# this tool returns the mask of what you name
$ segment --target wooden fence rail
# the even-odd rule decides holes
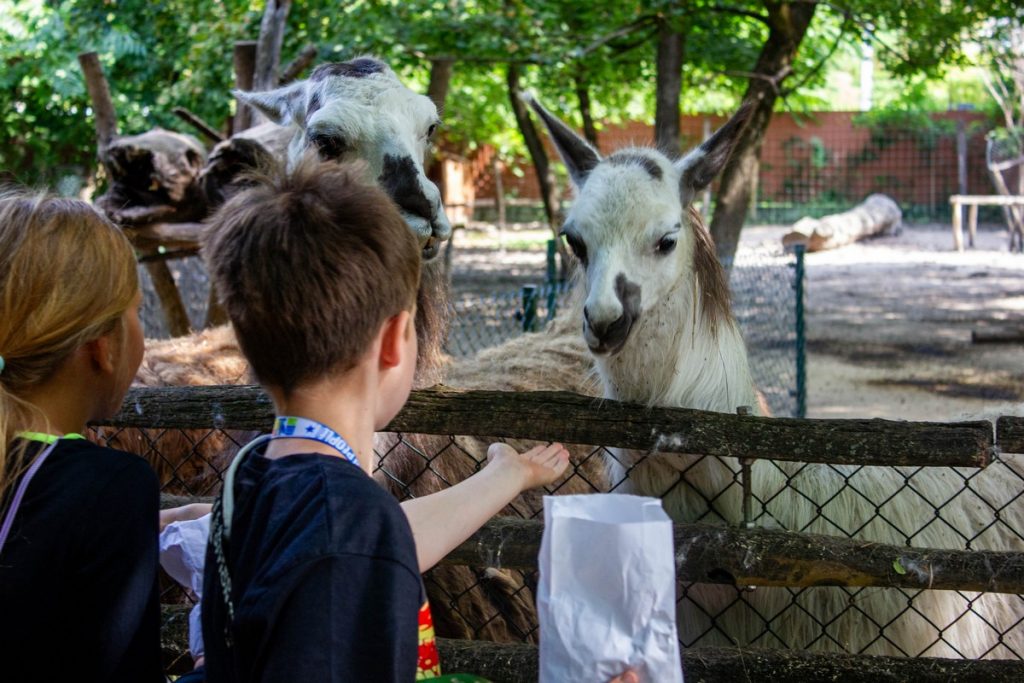
[[[625,448],[637,450],[834,464],[983,467],[991,461],[994,443],[992,424],[985,421],[950,423],[907,422],[878,419],[805,419],[753,417],[676,408],[654,408],[561,392],[527,392],[463,391],[442,387],[413,392],[407,404],[385,430],[412,433],[518,438]],[[138,388],[130,390],[120,413],[102,425],[148,428],[268,430],[274,413],[269,399],[259,387],[249,386]]]
[[[1024,681],[1024,662],[1016,660],[961,660],[930,658],[911,658],[744,648],[703,647],[682,651],[681,660],[687,683],[726,681],[730,683],[752,683],[764,681],[798,681],[802,683],[822,681],[841,681],[845,683],[967,683],[1006,683]],[[539,679],[538,647],[528,644],[438,639],[439,652],[445,671],[471,673],[498,683],[534,683]],[[179,660],[187,652],[187,607],[164,606],[162,644],[167,661]]]
[[[845,538],[757,528],[745,529],[705,524],[675,524],[676,572],[678,581],[749,586],[813,587],[817,586],[894,587],[917,589],[939,589],[1024,594],[1024,553],[1008,551],[972,551],[912,548]],[[505,517],[493,519],[444,558],[441,564],[526,570],[536,570],[544,522]],[[212,502],[212,498],[192,498],[163,495],[163,508],[195,502]]]

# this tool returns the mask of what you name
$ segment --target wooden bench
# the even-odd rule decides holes
[[[951,195],[950,200],[952,207],[952,226],[955,250],[963,252],[962,206],[966,205],[969,209],[968,220],[969,246],[973,248],[977,227],[978,207],[982,205],[989,206],[1024,207],[1024,195]]]

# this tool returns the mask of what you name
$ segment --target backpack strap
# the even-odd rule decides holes
[[[0,551],[1,553],[13,525],[14,519],[30,482],[57,445],[58,440],[54,439],[33,462],[22,478],[4,518],[3,522],[0,526]]]

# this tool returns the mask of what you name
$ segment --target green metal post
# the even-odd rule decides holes
[[[794,280],[795,298],[796,366],[796,417],[805,419],[807,408],[806,359],[806,340],[804,311],[805,249],[804,245],[795,245],[795,252],[796,259]]]
[[[522,287],[523,332],[534,332],[536,327],[537,299],[536,286],[532,285],[527,285]]]
[[[546,319],[549,321],[555,317],[557,308],[557,294],[556,263],[557,245],[554,239],[547,240],[547,252],[546,265],[547,265],[545,285],[547,289],[547,314]]]

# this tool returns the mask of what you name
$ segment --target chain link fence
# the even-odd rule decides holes
[[[654,450],[639,452],[596,446],[573,446],[571,470],[546,491],[522,495],[503,512],[514,517],[542,519],[541,495],[614,491],[658,495],[676,521],[786,530],[928,548],[1019,550],[1024,548],[1024,455],[998,454],[986,469],[829,465],[700,456],[673,456],[670,461]],[[815,585],[794,588],[729,586],[725,583],[679,583],[680,642],[684,648],[731,645],[865,654],[1024,659],[1024,595],[945,590]],[[440,636],[535,643],[538,635],[534,608],[537,572],[503,569],[500,551],[482,567],[440,566],[425,577]],[[98,428],[95,437],[140,453],[154,464],[168,493],[208,497],[218,490],[222,472],[239,446],[255,434],[224,426],[208,430]],[[400,499],[424,495],[456,483],[485,465],[487,438],[390,433],[378,435],[376,479]],[[927,574],[940,568],[906,562],[895,556],[894,572]],[[168,582],[163,601],[183,605],[189,598]],[[828,564],[829,556],[814,560]]]

